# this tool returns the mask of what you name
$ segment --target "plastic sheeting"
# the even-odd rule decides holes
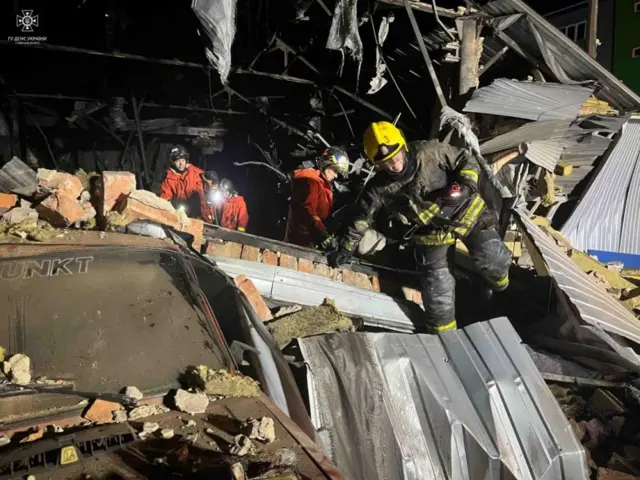
[[[302,354],[309,367],[308,380],[312,418],[328,455],[349,480],[398,479],[434,480],[589,479],[585,452],[573,434],[569,424],[508,320],[499,318],[440,335],[411,335],[380,333],[355,333],[323,335],[299,340]]]
[[[344,62],[344,53],[347,49],[350,54],[358,63],[358,72],[360,71],[363,55],[363,45],[358,31],[357,0],[339,0],[337,1],[326,45],[326,49],[339,50],[343,53],[343,64]]]
[[[570,241],[574,247],[584,251],[595,250],[640,255],[640,117],[633,117],[623,126],[619,139],[604,162],[602,167],[586,192],[578,205],[562,228],[562,232]]]
[[[231,66],[231,47],[234,40],[236,29],[235,21],[236,13],[236,0],[192,0],[192,9],[201,23],[208,37],[211,42],[211,46],[205,48],[205,54],[212,65],[216,67],[222,83],[226,85]]]
[[[378,47],[376,50],[376,75],[370,82],[370,87],[366,94],[375,94],[385,86],[388,82],[384,77],[387,68],[381,52],[382,46],[388,36],[390,25],[394,20],[394,16],[391,14],[381,20],[377,35],[378,39]]]

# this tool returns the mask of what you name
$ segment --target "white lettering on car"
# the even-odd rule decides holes
[[[90,262],[95,258],[91,256],[83,257],[71,257],[41,260],[9,261],[0,263],[0,280],[30,279],[34,277],[50,277],[79,274],[84,274],[88,272]]]

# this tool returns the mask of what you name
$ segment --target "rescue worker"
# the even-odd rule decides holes
[[[241,232],[245,232],[249,221],[249,217],[246,203],[243,197],[238,194],[230,180],[226,179],[222,179],[218,187],[221,197],[216,218],[220,219],[219,225],[230,230],[236,230]]]
[[[209,211],[204,192],[202,175],[204,172],[199,168],[189,163],[189,154],[185,147],[176,144],[169,152],[170,167],[167,171],[161,185],[160,197],[167,200],[171,201],[174,207],[178,209],[184,209],[187,216],[194,218],[200,218],[206,221]]]
[[[203,180],[204,193],[208,207],[206,222],[214,224],[219,224],[219,221],[216,216],[216,207],[217,203],[221,203],[222,196],[218,189],[219,185],[219,177],[216,171],[210,170],[204,172],[202,176]]]
[[[461,150],[435,140],[407,143],[399,129],[389,122],[378,122],[370,125],[364,135],[364,151],[378,172],[366,186],[352,218],[339,242],[339,249],[329,256],[330,265],[338,266],[348,262],[363,236],[372,226],[376,214],[383,205],[389,207],[407,226],[406,238],[410,238],[415,248],[415,259],[421,275],[421,291],[428,329],[433,333],[457,328],[455,313],[455,281],[448,264],[448,254],[458,238],[466,245],[477,269],[490,284],[493,291],[501,291],[507,288],[509,281],[508,272],[511,260],[510,254],[497,233],[497,214],[488,207],[477,191],[479,164],[467,150]]]
[[[349,162],[347,154],[343,149],[336,147],[331,147],[326,149],[316,161],[317,168],[299,169],[294,171],[292,181],[292,191],[285,238],[286,242],[310,248],[333,249],[337,248],[337,241],[327,230],[325,223],[327,218],[331,215],[334,197],[332,183],[340,175],[347,176],[349,168]]]

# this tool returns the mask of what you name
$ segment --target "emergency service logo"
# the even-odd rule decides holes
[[[34,27],[38,27],[39,23],[39,19],[38,15],[33,16],[33,10],[22,10],[22,15],[16,15],[16,26],[21,27],[21,32],[34,32]]]
[[[19,28],[19,32],[28,34],[33,33],[35,28],[40,27],[40,20],[38,14],[34,14],[34,10],[21,10],[20,14],[16,15],[16,27]],[[18,35],[14,36],[8,36],[8,41],[18,44],[38,44],[46,41],[48,37],[44,36],[27,35],[25,36]]]

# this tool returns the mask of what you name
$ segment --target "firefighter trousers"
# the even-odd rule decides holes
[[[421,275],[420,281],[423,303],[426,315],[426,322],[429,330],[435,333],[456,328],[455,303],[455,280],[449,265],[449,251],[456,245],[447,244],[445,245],[416,245],[415,252],[416,261]],[[477,270],[491,284],[493,291],[501,291],[507,288],[509,280],[508,273],[511,261],[511,255],[497,233],[497,219],[495,213],[486,208],[467,236],[459,238],[467,248]]]

